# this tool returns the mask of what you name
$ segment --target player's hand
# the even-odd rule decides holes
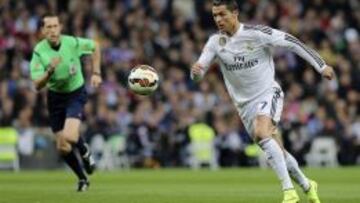
[[[102,82],[102,79],[100,75],[98,74],[92,74],[90,82],[91,86],[91,87],[98,88]]]
[[[200,64],[196,63],[192,66],[191,71],[191,73],[193,77],[194,80],[196,81],[200,79],[201,79],[202,75],[204,71],[203,67]]]
[[[333,68],[330,66],[326,66],[322,73],[322,76],[327,79],[330,80],[331,80],[335,77],[335,73]]]

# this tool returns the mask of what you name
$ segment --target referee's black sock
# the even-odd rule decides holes
[[[78,141],[75,145],[76,148],[78,149],[81,156],[84,157],[89,151],[88,147],[84,140],[80,135]]]
[[[74,150],[71,150],[71,152],[65,155],[62,155],[62,156],[65,161],[70,167],[80,180],[86,180],[87,178],[84,172],[76,155],[74,152]]]

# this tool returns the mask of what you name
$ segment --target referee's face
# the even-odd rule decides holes
[[[55,16],[50,16],[52,17],[45,17],[43,20],[43,25],[42,32],[45,37],[50,43],[54,44],[58,44],[59,42],[61,30],[61,25],[59,21],[59,18]]]
[[[221,5],[217,6],[213,6],[212,11],[213,17],[216,24],[220,32],[231,33],[232,33],[235,26],[236,22],[238,19],[238,11],[236,10],[232,11],[228,9],[226,5]]]

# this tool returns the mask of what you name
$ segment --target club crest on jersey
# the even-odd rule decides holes
[[[221,36],[219,39],[219,44],[222,48],[223,47],[226,45],[227,40],[225,36]]]
[[[246,44],[245,48],[249,51],[253,51],[254,49],[254,47],[251,42],[246,42]]]

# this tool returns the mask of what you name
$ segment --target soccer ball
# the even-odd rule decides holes
[[[142,95],[149,95],[155,91],[158,88],[159,78],[157,71],[152,67],[148,65],[138,65],[132,69],[128,77],[128,85],[129,87],[134,93]]]

